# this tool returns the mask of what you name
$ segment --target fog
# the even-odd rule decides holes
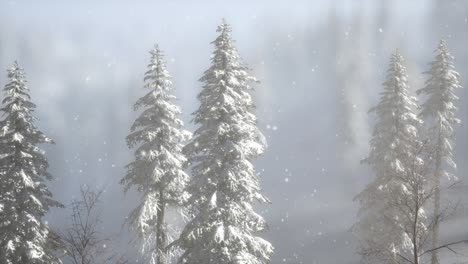
[[[420,88],[439,39],[445,37],[451,50],[464,87],[468,87],[468,2],[462,0],[364,1],[349,0],[235,1],[167,1],[15,1],[1,0],[0,8],[0,86],[6,83],[6,70],[16,59],[25,70],[32,96],[37,105],[37,125],[57,143],[46,148],[54,180],[49,185],[56,199],[66,205],[79,194],[80,185],[85,184],[105,191],[102,201],[103,233],[118,235],[118,248],[132,256],[137,250],[129,242],[130,236],[124,224],[125,218],[136,203],[136,193],[124,194],[119,182],[133,153],[126,145],[125,138],[135,117],[132,105],[142,94],[143,77],[153,43],[158,43],[165,53],[169,70],[173,78],[179,103],[184,113],[182,117],[190,131],[194,128],[190,115],[198,106],[196,96],[202,87],[198,80],[208,67],[217,26],[223,17],[231,24],[239,53],[261,82],[254,95],[260,128],[267,137],[269,148],[256,164],[262,180],[261,187],[272,203],[260,207],[271,228],[263,235],[276,249],[271,263],[301,263],[312,264],[359,263],[356,240],[349,230],[356,220],[358,205],[353,199],[371,179],[370,169],[359,163],[367,151],[374,116],[367,114],[368,109],[376,104],[391,53],[398,48],[405,57],[413,91]],[[468,134],[466,128],[468,113],[467,89],[458,90],[461,99],[459,112],[463,125],[457,128],[456,160],[459,165],[457,176],[462,180],[468,177]],[[444,241],[467,237],[466,216],[462,214],[442,227]],[[54,209],[47,217],[50,227],[63,228],[67,220],[68,210]],[[466,195],[461,192],[453,196],[468,203]]]

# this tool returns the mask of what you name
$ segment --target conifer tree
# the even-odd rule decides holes
[[[143,110],[131,128],[131,132],[126,139],[130,148],[136,147],[134,160],[127,166],[128,172],[121,182],[126,190],[135,186],[142,196],[140,205],[134,209],[130,216],[131,225],[135,227],[146,243],[155,244],[151,242],[155,239],[156,248],[150,252],[152,263],[163,264],[167,263],[167,253],[165,249],[168,243],[168,229],[165,218],[167,208],[180,206],[187,197],[185,190],[188,176],[184,171],[186,164],[186,159],[182,152],[183,143],[188,140],[191,134],[183,129],[183,123],[179,118],[181,111],[179,107],[174,104],[173,86],[160,49],[156,46],[150,51],[151,59],[144,77],[145,84],[144,88],[149,91],[135,103],[134,110]]]
[[[201,93],[197,96],[200,103],[199,109],[194,113],[194,123],[199,125],[194,134],[194,138],[185,148],[192,166],[192,177],[188,188],[190,195],[189,204],[193,217],[186,225],[177,243],[183,251],[178,263],[195,264],[225,264],[232,263],[261,264],[268,263],[273,250],[272,244],[256,235],[267,228],[265,220],[253,210],[253,203],[269,201],[260,192],[259,179],[252,161],[263,152],[266,146],[264,137],[257,127],[256,118],[253,112],[254,105],[250,93],[253,79],[248,73],[249,69],[244,65],[235,47],[231,35],[231,27],[224,20],[217,30],[220,34],[213,43],[215,48],[209,68],[199,80],[204,83]]]
[[[398,52],[392,56],[388,71],[386,80],[383,84],[384,88],[378,105],[369,111],[376,113],[377,119],[370,144],[370,154],[363,162],[371,166],[376,178],[355,198],[361,203],[361,209],[359,215],[359,222],[355,225],[354,230],[361,241],[363,259],[367,263],[400,263],[405,260],[411,259],[411,263],[418,263],[426,227],[423,207],[428,196],[425,192],[426,181],[422,171],[423,161],[420,156],[423,145],[418,131],[422,122],[415,113],[417,106],[416,98],[409,95],[406,70],[403,58]]]
[[[441,178],[445,177],[449,179],[453,179],[450,169],[456,169],[456,164],[453,159],[454,139],[454,130],[453,126],[461,122],[456,115],[458,97],[455,95],[455,91],[461,87],[459,81],[459,74],[455,69],[453,62],[454,58],[450,53],[444,40],[441,40],[436,51],[436,56],[434,61],[430,63],[430,70],[425,73],[429,76],[424,88],[418,90],[418,94],[424,95],[427,99],[422,105],[421,117],[424,118],[428,128],[428,137],[430,144],[430,157],[433,162],[432,166],[433,176],[433,182],[435,190],[434,197],[434,226],[432,230],[432,247],[437,248],[439,241],[440,203],[440,199]],[[432,253],[431,264],[440,264],[436,249]]]
[[[42,219],[51,207],[61,207],[61,204],[52,199],[52,195],[45,183],[52,178],[48,171],[49,165],[44,151],[38,147],[41,144],[54,142],[46,136],[34,125],[33,111],[36,107],[29,94],[23,69],[15,62],[12,68],[7,71],[9,80],[4,89],[3,105],[0,110],[3,114],[3,118],[0,122],[0,201],[1,206],[0,215],[0,258],[2,263],[11,264],[25,263],[40,264],[62,263],[53,254],[53,246],[55,242],[47,225]]]

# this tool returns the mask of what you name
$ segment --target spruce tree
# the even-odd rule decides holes
[[[375,178],[356,198],[361,204],[359,220],[354,229],[361,242],[363,259],[367,263],[401,263],[404,257],[418,263],[421,239],[424,235],[425,226],[423,212],[425,180],[421,172],[422,162],[420,155],[422,144],[418,130],[422,122],[415,113],[417,106],[416,98],[409,95],[409,90],[406,71],[403,58],[397,51],[391,58],[386,80],[383,84],[384,88],[378,105],[369,111],[376,114],[377,118],[370,144],[370,152],[368,156],[363,162],[369,165],[375,174]]]
[[[150,242],[155,239],[156,248],[150,252],[152,263],[167,264],[167,254],[165,249],[168,243],[168,229],[166,225],[166,208],[180,206],[187,197],[185,191],[188,175],[183,171],[186,164],[186,159],[182,152],[183,142],[188,140],[191,134],[183,129],[183,123],[179,118],[181,111],[179,107],[174,104],[176,98],[173,94],[173,87],[170,76],[167,70],[161,50],[156,46],[150,51],[151,59],[144,77],[145,84],[144,88],[149,91],[135,103],[134,110],[141,110],[141,114],[134,122],[127,140],[128,146],[132,148],[136,147],[134,160],[127,166],[128,172],[121,182],[126,190],[135,186],[142,196],[140,205],[132,211],[130,219],[132,225],[144,239],[145,243],[154,244]]]
[[[47,224],[43,222],[43,217],[51,207],[58,207],[62,205],[52,199],[52,195],[45,183],[52,178],[48,171],[49,165],[44,151],[38,147],[41,143],[54,143],[40,131],[34,124],[35,119],[33,113],[36,106],[32,103],[26,83],[24,71],[15,63],[8,71],[9,80],[4,89],[3,105],[0,110],[3,114],[3,118],[0,122],[0,200],[1,207],[0,214],[0,258],[2,263],[11,264],[25,263],[38,264],[61,263],[53,254],[53,248],[54,242]]]
[[[454,130],[453,126],[461,122],[456,115],[458,97],[455,95],[455,91],[461,87],[459,81],[459,74],[455,69],[453,62],[454,58],[450,53],[444,40],[441,40],[436,51],[436,56],[434,61],[430,63],[430,70],[425,73],[429,76],[424,88],[418,90],[418,94],[424,95],[427,99],[422,105],[421,117],[424,119],[428,129],[428,137],[430,144],[430,157],[433,162],[433,180],[435,189],[434,198],[434,226],[432,232],[432,243],[433,249],[437,247],[439,242],[440,202],[441,177],[445,177],[449,179],[453,179],[450,169],[456,169],[456,164],[453,159],[454,141]],[[433,250],[432,255],[431,264],[438,264],[439,260],[437,250]]]
[[[189,204],[193,217],[186,225],[177,243],[183,251],[178,263],[195,264],[225,264],[232,263],[261,264],[268,263],[274,247],[268,242],[256,235],[267,228],[265,220],[252,208],[254,202],[267,202],[267,198],[260,193],[259,178],[252,163],[255,158],[264,152],[266,145],[264,137],[257,127],[252,99],[249,93],[252,89],[252,83],[255,79],[248,74],[249,69],[244,65],[235,47],[231,35],[231,27],[224,20],[217,30],[219,36],[212,42],[215,47],[209,68],[199,80],[204,83],[203,88],[198,97],[200,104],[199,108],[194,114],[194,123],[199,125],[194,134],[194,138],[185,148],[192,166],[192,177],[188,188],[190,195]]]

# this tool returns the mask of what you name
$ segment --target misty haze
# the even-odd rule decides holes
[[[388,0],[196,1],[170,0],[37,1],[1,0],[0,5],[0,199],[0,264],[101,264],[105,263],[192,264],[334,264],[338,263],[433,264],[468,263],[468,81],[468,0]]]

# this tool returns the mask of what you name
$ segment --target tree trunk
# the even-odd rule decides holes
[[[432,232],[432,248],[436,248],[438,246],[439,242],[439,228],[440,222],[439,224],[440,216],[440,158],[438,158],[436,162],[437,162],[436,167],[436,172],[434,175],[434,182],[435,186],[434,193],[434,226]],[[437,264],[441,263],[439,261],[438,254],[437,250],[434,250],[431,255],[431,264]]]
[[[440,180],[441,174],[441,158],[440,147],[442,143],[441,140],[441,134],[440,123],[439,125],[438,140],[437,144],[436,159],[434,178],[434,218],[434,225],[432,235],[432,248],[436,248],[439,243],[439,236],[440,204],[440,190],[441,178]],[[431,255],[431,264],[439,264],[438,251],[434,250]]]
[[[162,191],[160,191],[159,199],[157,203],[157,242],[156,240],[157,246],[157,264],[166,264],[167,260],[167,256],[165,248],[166,246],[166,234],[164,218],[165,218],[165,204]]]
[[[414,264],[419,264],[419,257],[418,242],[419,244],[418,237],[418,227],[419,207],[419,203],[420,202],[416,201],[415,211],[414,213],[413,232],[413,250]],[[416,191],[416,195],[417,197],[417,193]]]

